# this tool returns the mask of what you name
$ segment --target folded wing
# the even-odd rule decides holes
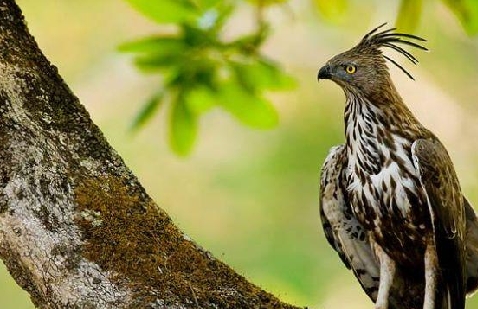
[[[427,194],[430,214],[434,224],[435,243],[438,259],[440,273],[437,289],[437,301],[443,301],[440,308],[461,309],[465,308],[466,284],[466,251],[465,247],[466,225],[465,203],[461,192],[460,185],[451,160],[444,146],[436,139],[419,139],[412,144],[412,155],[415,166],[419,171],[420,181]]]

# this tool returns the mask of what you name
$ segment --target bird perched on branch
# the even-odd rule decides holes
[[[427,50],[420,44],[425,40],[415,35],[395,32],[395,28],[381,30],[385,23],[370,32],[353,48],[335,56],[319,70],[318,79],[331,79],[344,90],[346,99],[345,112],[345,143],[331,149],[321,170],[320,187],[320,212],[326,238],[339,255],[346,266],[352,270],[366,293],[375,303],[375,309],[399,308],[448,309],[464,309],[466,294],[474,291],[478,285],[478,223],[475,213],[461,192],[460,185],[451,160],[445,148],[435,135],[421,124],[406,106],[391,80],[386,61],[390,61],[413,79],[405,69],[395,61],[382,53],[382,49],[388,48],[401,54],[414,64],[418,63],[416,57],[406,50],[406,46]]]

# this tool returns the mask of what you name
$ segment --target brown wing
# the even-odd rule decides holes
[[[466,198],[464,198],[466,218],[466,226],[467,230],[466,235],[466,256],[467,282],[466,286],[468,295],[473,294],[478,288],[478,219],[476,215],[474,210]]]
[[[412,146],[412,154],[415,165],[419,171],[421,183],[427,194],[431,218],[433,219],[434,227],[435,241],[441,274],[437,291],[438,295],[437,300],[443,301],[443,305],[447,303],[451,306],[443,308],[463,309],[465,305],[466,285],[466,263],[465,242],[466,224],[464,202],[458,179],[454,170],[453,164],[444,146],[436,139],[418,139]]]

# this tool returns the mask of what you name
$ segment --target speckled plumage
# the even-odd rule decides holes
[[[332,148],[323,166],[321,174],[321,216],[326,237],[348,268],[352,269],[366,293],[375,301],[377,309],[395,308],[454,309],[464,309],[466,291],[476,290],[476,278],[478,266],[476,237],[471,237],[478,233],[475,213],[461,194],[460,186],[451,161],[445,148],[431,132],[422,126],[406,106],[392,83],[385,61],[389,60],[411,76],[406,70],[381,52],[381,48],[387,47],[399,52],[416,64],[416,58],[396,44],[403,44],[425,49],[413,41],[422,39],[413,35],[396,33],[391,29],[379,32],[377,28],[365,36],[357,46],[332,58],[319,72],[319,78],[331,79],[343,88],[346,97],[345,118],[345,144]]]

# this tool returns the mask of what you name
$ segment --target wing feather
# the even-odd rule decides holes
[[[465,197],[463,197],[465,205],[466,221],[467,230],[466,235],[466,258],[467,282],[466,286],[467,290],[467,294],[470,295],[474,293],[478,287],[478,219],[473,208]]]
[[[419,173],[421,183],[426,192],[428,198],[430,213],[433,220],[436,246],[441,279],[437,289],[437,301],[443,301],[442,305],[448,303],[450,307],[444,306],[444,308],[455,309],[463,309],[465,305],[466,285],[466,258],[465,251],[466,223],[464,201],[458,180],[454,170],[453,164],[444,146],[436,139],[419,139],[412,144],[412,156]]]

